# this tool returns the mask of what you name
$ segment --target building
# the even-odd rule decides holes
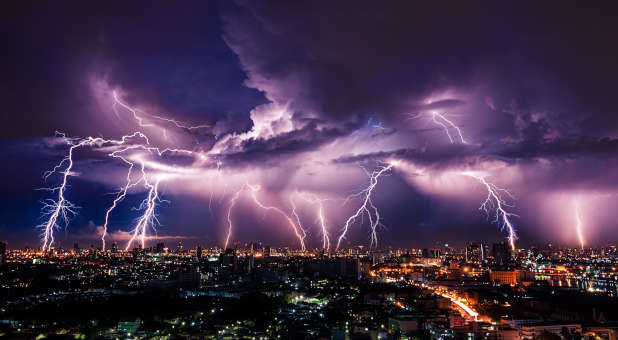
[[[122,334],[130,337],[130,336],[135,334],[141,325],[141,321],[139,317],[134,321],[119,321],[117,324],[117,328],[118,332]]]
[[[524,339],[534,339],[544,332],[552,333],[559,336],[564,339],[571,337],[568,335],[576,333],[582,334],[582,328],[581,324],[574,324],[552,323],[538,323],[534,324],[525,324],[521,326],[521,337]]]
[[[485,260],[486,254],[485,249],[485,245],[480,243],[470,243],[466,248],[466,262],[478,264],[483,262]]]
[[[160,254],[164,253],[164,249],[165,247],[163,242],[158,242],[155,247],[155,253]]]
[[[2,265],[5,263],[7,252],[7,242],[0,242],[0,265]]]
[[[199,244],[196,249],[196,256],[198,260],[201,260],[202,256],[202,248]]]
[[[402,334],[406,334],[418,331],[420,326],[419,324],[419,320],[417,317],[404,315],[399,315],[394,317],[390,317],[388,321],[388,328],[390,332],[394,333],[398,332]]]
[[[235,250],[230,248],[227,248],[223,254],[221,254],[219,259],[220,261],[220,265],[223,267],[229,267],[234,269],[236,268],[237,260],[235,252]]]
[[[494,264],[497,266],[509,266],[511,258],[510,249],[509,245],[505,242],[494,243],[492,249],[492,254],[494,258]]]
[[[199,272],[196,267],[192,267],[187,269],[179,271],[177,274],[177,282],[179,287],[185,289],[189,290],[198,289],[200,285],[200,279],[201,277]]]
[[[518,270],[489,270],[490,278],[490,282],[497,282],[502,285],[516,285],[518,281]]]

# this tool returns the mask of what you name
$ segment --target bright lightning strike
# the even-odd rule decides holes
[[[232,214],[232,210],[234,207],[241,193],[244,189],[244,186],[236,192],[232,198],[228,207],[227,214],[228,231],[224,245],[224,249],[227,249],[229,243],[233,228],[233,224],[231,214]]]
[[[241,194],[245,189],[249,189],[252,200],[259,208],[276,212],[285,218],[286,222],[290,225],[296,237],[298,238],[302,251],[306,250],[305,242],[304,242],[307,235],[301,224],[300,219],[296,212],[296,207],[293,201],[291,201],[292,207],[293,208],[292,213],[296,220],[296,222],[286,213],[278,207],[264,205],[257,197],[257,193],[260,189],[260,185],[253,185],[246,183],[235,193],[230,201],[226,215],[228,227],[228,231],[226,237],[224,245],[224,250],[228,247],[233,230],[232,211],[238,200]]]
[[[149,183],[146,179],[146,175],[143,171],[143,166],[142,168],[143,176],[145,183],[145,185],[148,189],[148,194],[147,196],[140,205],[140,209],[144,209],[144,212],[138,221],[132,232],[132,236],[126,246],[125,250],[129,250],[133,242],[137,239],[139,239],[142,249],[145,248],[145,243],[147,231],[149,226],[155,226],[158,222],[155,212],[156,205],[159,200],[158,187],[162,178],[158,177],[154,182],[154,184]]]
[[[323,203],[327,199],[321,199],[313,195],[308,195],[305,193],[300,193],[299,196],[303,199],[309,203],[313,204],[317,204],[318,209],[317,210],[317,219],[321,229],[322,239],[322,248],[329,252],[330,252],[330,239],[326,224],[325,214],[324,209]]]
[[[578,201],[574,201],[575,211],[576,227],[576,231],[582,251],[584,248],[584,240],[582,231],[583,227],[583,223],[581,214],[580,205]]]
[[[43,230],[43,242],[42,249],[46,251],[50,250],[54,242],[54,238],[53,234],[54,230],[60,227],[58,220],[61,217],[64,222],[65,227],[68,226],[69,219],[69,215],[75,214],[77,207],[66,199],[65,194],[69,176],[71,176],[74,164],[73,157],[73,153],[77,148],[89,146],[101,146],[105,144],[120,145],[127,143],[130,138],[138,135],[138,132],[130,136],[125,136],[120,140],[106,140],[102,138],[97,138],[89,137],[81,140],[67,138],[64,134],[56,134],[63,138],[70,147],[67,155],[50,171],[46,172],[44,178],[46,179],[54,173],[58,172],[63,175],[59,186],[52,188],[44,188],[47,190],[58,193],[57,200],[50,199],[43,202],[43,215],[48,217],[46,222],[38,226]],[[64,164],[67,164],[63,171],[60,170]]]
[[[368,216],[371,230],[371,240],[370,247],[377,247],[377,234],[376,230],[380,223],[380,217],[379,212],[373,203],[371,198],[373,190],[378,183],[379,177],[390,170],[396,163],[392,162],[387,165],[380,165],[377,169],[370,173],[365,170],[370,180],[368,187],[357,193],[349,196],[346,200],[346,202],[352,198],[357,197],[362,197],[362,203],[355,213],[346,220],[341,234],[338,239],[336,249],[337,251],[339,249],[342,241],[344,239],[350,225],[365,214]]]
[[[493,222],[500,225],[503,230],[506,229],[508,233],[508,238],[509,244],[512,250],[515,250],[515,242],[517,238],[514,226],[510,219],[512,217],[518,215],[508,212],[506,209],[511,207],[501,195],[504,194],[513,199],[514,197],[508,190],[498,187],[492,183],[486,181],[485,175],[473,172],[463,172],[462,174],[476,179],[486,187],[488,194],[486,199],[482,203],[479,209],[484,211],[489,216],[491,210],[495,208],[495,217]]]
[[[183,124],[182,122],[169,118],[164,117],[143,112],[131,107],[120,100],[115,90],[112,94],[114,100],[113,109],[118,117],[118,113],[115,106],[119,105],[131,113],[133,117],[138,123],[139,127],[152,127],[154,124],[145,123],[145,119],[138,114],[142,114],[154,119],[172,124],[179,128],[191,131],[210,127],[211,126],[206,124],[193,126]],[[167,140],[167,134],[166,130],[162,128],[162,133]]]
[[[306,234],[305,230],[299,225],[297,226],[293,219],[281,209],[273,206],[267,206],[260,202],[257,196],[257,192],[261,189],[259,185],[254,185],[246,184],[250,191],[251,196],[255,204],[262,209],[275,211],[285,218],[289,225],[290,225],[299,241],[302,251],[306,250],[305,242]]]
[[[449,126],[454,129],[457,133],[462,144],[469,144],[465,140],[462,133],[461,129],[450,120],[443,115],[435,111],[430,114],[432,114],[432,120],[437,124],[443,127],[445,132],[449,139],[451,143],[454,143],[454,139],[449,130]],[[440,120],[436,119],[439,118]],[[445,123],[442,122],[447,122]]]
[[[129,165],[125,184],[117,193],[112,205],[106,210],[102,236],[102,249],[105,250],[105,240],[109,224],[110,214],[125,197],[130,189],[142,182],[149,193],[140,206],[144,211],[132,233],[132,237],[127,246],[127,250],[135,240],[139,239],[142,245],[145,246],[146,234],[149,226],[154,226],[157,221],[155,211],[156,204],[159,200],[158,187],[162,179],[168,178],[160,174],[152,184],[148,179],[145,168],[145,161],[139,157],[126,157],[123,152],[141,150],[161,156],[166,153],[181,153],[191,155],[196,155],[193,151],[182,149],[160,148],[151,146],[148,138],[143,132],[136,132],[131,135],[124,136],[119,140],[111,140],[98,137],[76,138],[68,138],[63,134],[57,133],[69,146],[68,154],[51,170],[44,174],[45,179],[55,173],[62,174],[60,184],[56,187],[42,189],[57,193],[57,198],[45,200],[43,204],[43,215],[47,220],[37,227],[43,229],[42,238],[42,247],[44,251],[50,250],[54,242],[54,230],[60,228],[60,219],[64,222],[65,227],[68,226],[70,216],[76,213],[77,207],[66,199],[65,194],[69,176],[73,175],[72,170],[74,165],[73,156],[75,149],[83,147],[95,147],[104,148],[110,147],[117,149],[107,155],[119,159]],[[116,92],[113,92],[113,111],[118,115],[116,108],[117,104],[130,112],[140,127],[148,127],[154,125],[146,123],[144,118],[139,114],[143,114],[153,119],[167,122],[188,131],[209,127],[208,125],[188,126],[172,119],[141,112],[120,101]],[[189,171],[152,162],[147,165],[157,170],[182,174]],[[139,162],[141,166],[140,177],[133,182],[132,178],[135,161]],[[143,139],[143,142],[135,142],[135,138]],[[205,156],[200,154],[201,160],[205,159]]]

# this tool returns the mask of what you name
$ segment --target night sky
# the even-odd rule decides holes
[[[75,148],[63,196],[78,207],[66,226],[61,217],[53,228],[54,242],[101,245],[106,212],[126,184],[129,164],[134,163],[126,195],[109,214],[106,239],[126,246],[147,210],[149,193],[159,194],[155,212],[144,228],[146,245],[162,242],[223,246],[232,222],[229,243],[258,241],[275,246],[300,247],[299,232],[308,248],[323,247],[322,221],[328,233],[328,245],[334,249],[347,221],[365,202],[367,207],[349,227],[340,245],[371,245],[373,222],[379,247],[426,247],[448,243],[459,246],[471,241],[508,241],[509,232],[490,194],[488,213],[479,208],[489,195],[485,183],[499,195],[517,234],[517,247],[553,243],[574,246],[614,245],[618,239],[618,112],[618,24],[610,2],[443,2],[439,3],[338,1],[137,2],[81,2],[75,1],[2,5],[2,113],[0,144],[2,167],[0,238],[13,247],[40,246],[50,215],[41,214],[45,204],[58,204],[59,190],[39,190],[61,185],[69,148],[90,137],[108,140]],[[135,131],[144,134],[114,145]],[[44,173],[60,164],[59,170],[44,179]]]

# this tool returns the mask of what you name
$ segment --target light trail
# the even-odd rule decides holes
[[[515,241],[517,238],[514,226],[509,217],[517,217],[517,215],[509,212],[505,209],[512,207],[512,205],[509,205],[501,195],[501,194],[505,194],[513,199],[514,197],[507,189],[500,188],[486,180],[485,175],[469,171],[465,172],[461,174],[474,178],[484,185],[488,193],[487,198],[482,203],[479,209],[484,211],[489,216],[491,211],[495,206],[495,217],[493,222],[501,226],[502,230],[506,229],[508,233],[508,238],[509,244],[512,250],[515,250]]]
[[[463,310],[469,315],[474,318],[475,322],[478,319],[479,313],[474,310],[455,296],[451,296],[451,295],[445,293],[437,292],[439,295],[449,299],[450,300],[459,307]]]
[[[584,250],[584,240],[582,231],[583,225],[579,202],[576,199],[574,202],[575,213],[576,225],[576,231],[579,242],[582,250]]]
[[[357,193],[349,196],[346,200],[346,202],[352,198],[357,197],[362,197],[362,204],[356,211],[356,212],[347,219],[342,229],[342,232],[338,239],[336,249],[337,251],[339,249],[342,241],[345,237],[350,225],[365,214],[368,216],[371,230],[371,240],[370,247],[377,247],[377,236],[376,229],[380,224],[380,217],[379,212],[373,203],[371,198],[373,190],[378,183],[379,177],[390,170],[395,165],[394,161],[385,166],[380,164],[377,169],[370,173],[365,170],[369,178],[369,186]]]

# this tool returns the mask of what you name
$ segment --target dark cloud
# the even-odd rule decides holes
[[[264,167],[275,166],[279,164],[282,158],[289,157],[296,157],[302,155],[302,153],[315,150],[327,143],[334,141],[338,138],[346,136],[355,131],[359,128],[359,124],[351,122],[337,126],[319,127],[318,122],[310,122],[302,128],[285,133],[283,133],[271,138],[253,138],[243,141],[241,145],[242,151],[230,154],[226,154],[224,158],[226,166],[249,167]]]
[[[239,1],[239,6],[224,12],[225,40],[238,55],[249,77],[246,84],[265,92],[270,99],[282,102],[290,101],[295,109],[335,117],[374,111],[397,115],[420,105],[418,101],[434,91],[450,87],[481,87],[491,98],[492,106],[499,110],[510,108],[514,99],[523,110],[569,111],[568,120],[581,121],[588,134],[615,132],[617,124],[613,97],[618,91],[618,62],[615,57],[618,48],[608,42],[618,40],[618,26],[604,6],[586,6],[576,2],[548,3],[531,5],[527,3],[447,3],[389,2],[388,6],[366,1],[339,1],[326,6],[313,2],[267,2]]]

